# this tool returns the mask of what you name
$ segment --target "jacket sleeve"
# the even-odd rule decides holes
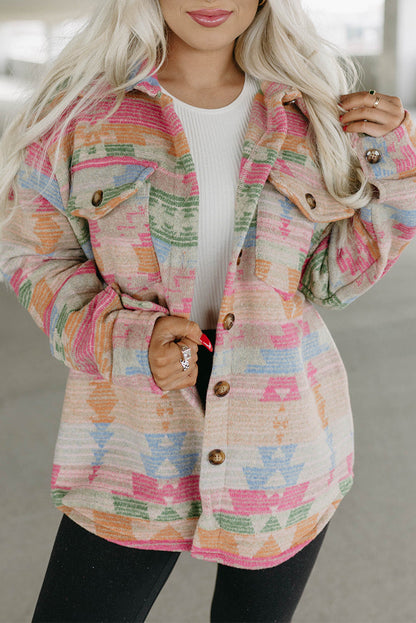
[[[374,188],[373,198],[368,205],[358,210],[350,218],[328,223],[317,223],[310,248],[303,266],[298,288],[308,299],[322,307],[343,309],[368,290],[390,270],[406,247],[416,235],[416,129],[407,110],[405,119],[399,127],[379,139],[361,134],[353,134],[352,139],[363,169]],[[371,158],[367,159],[368,151],[377,149],[381,156],[378,162],[371,164]],[[348,233],[347,243],[340,245],[340,228],[346,224]]]
[[[17,178],[18,204],[14,206],[11,219],[3,226],[1,236],[0,270],[4,280],[48,337],[52,355],[69,367],[81,372],[99,376],[113,383],[133,388],[143,388],[158,393],[163,393],[154,382],[148,362],[148,347],[156,319],[167,314],[169,310],[150,301],[141,301],[121,292],[116,283],[106,284],[99,273],[91,252],[86,255],[88,245],[85,230],[83,241],[77,222],[81,220],[67,214],[65,207],[69,186],[69,172],[66,179],[53,176],[49,158],[45,161],[42,171],[38,172],[39,164],[40,146],[33,144],[26,151],[26,156]]]

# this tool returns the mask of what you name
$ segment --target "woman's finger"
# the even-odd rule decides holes
[[[342,123],[344,131],[364,133],[374,137],[380,137],[385,135],[400,126],[405,118],[405,112],[400,98],[385,95],[379,93],[371,94],[367,91],[364,91],[341,96],[340,101],[340,108],[345,111],[340,117],[340,122]],[[373,105],[378,101],[377,107]]]
[[[343,95],[339,99],[340,104],[343,109],[348,110],[363,107],[372,108],[379,97],[379,103],[377,108],[382,108],[387,110],[399,108],[402,102],[399,98],[390,96],[380,93],[370,94],[369,91],[364,91]]]
[[[379,125],[379,130],[382,129],[384,135],[395,128],[401,121],[395,116],[382,110],[374,109],[361,108],[359,109],[355,109],[339,117],[344,130],[348,129],[351,131],[363,131],[361,130],[357,130],[357,126],[352,124],[363,122],[365,121],[370,123]]]
[[[174,373],[171,373],[168,377],[163,379],[162,383],[163,385],[163,389],[169,391],[177,389],[181,389],[187,387],[195,385],[197,379],[198,373],[198,367],[196,364],[192,364],[189,370],[183,370],[181,365],[179,365],[180,370],[176,369]]]
[[[393,97],[378,93],[372,95],[367,92],[361,92],[359,93],[355,93],[345,96],[341,96],[340,101],[340,107],[347,112],[359,109],[380,110],[392,115],[400,120],[403,119],[405,110],[399,97]],[[378,101],[377,107],[373,105]]]
[[[165,391],[168,391],[176,389],[180,389],[194,385],[195,385],[198,373],[198,367],[195,360],[192,364],[191,362],[190,368],[184,370],[180,362],[180,356],[178,356],[174,363],[167,366],[161,367],[154,373],[154,378],[159,387]]]
[[[384,112],[388,114],[397,114],[397,108],[392,104],[386,100],[380,98],[379,104],[374,107],[372,103],[368,104],[365,100],[357,101],[355,106],[346,108],[343,104],[342,107],[346,112],[341,114],[346,114],[353,113],[357,111],[380,111]]]
[[[400,125],[401,121],[398,117],[377,109],[368,109],[362,108],[353,110],[340,117],[340,122],[342,123],[344,131],[349,132],[354,132],[365,133],[375,137],[383,136],[393,130]]]
[[[363,133],[373,137],[378,138],[385,135],[393,129],[377,123],[374,123],[368,120],[361,120],[350,124],[344,127],[344,131],[348,133]]]
[[[387,124],[394,121],[394,117],[387,112],[383,110],[376,108],[358,108],[347,112],[340,116],[340,120],[343,125],[362,120],[366,119],[372,122],[382,124]]]
[[[191,349],[192,357],[197,357],[198,351],[198,344],[190,338],[184,337],[182,337],[178,342],[177,340],[176,344],[184,345],[190,348]]]

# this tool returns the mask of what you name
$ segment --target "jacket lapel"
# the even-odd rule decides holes
[[[259,198],[280,151],[287,134],[287,121],[284,103],[300,93],[277,83],[266,81],[262,81],[260,89],[254,99],[247,131],[244,143],[236,199],[235,211],[234,254],[238,254],[244,243],[245,237],[254,218]]]
[[[164,148],[159,150],[159,166],[150,179],[151,183],[148,206],[151,237],[158,260],[166,301],[171,314],[188,318],[190,316],[198,256],[199,202],[199,192],[195,169],[190,153],[190,149],[181,123],[175,112],[172,99],[163,92],[159,99],[159,104],[154,106],[152,123],[159,127],[156,138],[149,132],[149,141],[164,142]]]

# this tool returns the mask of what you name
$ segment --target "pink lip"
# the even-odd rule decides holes
[[[232,12],[225,11],[221,10],[202,10],[200,11],[193,11],[188,13],[192,19],[201,25],[208,27],[213,27],[221,24],[225,22],[231,14]]]

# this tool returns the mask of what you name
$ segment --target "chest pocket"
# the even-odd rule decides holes
[[[147,195],[146,181],[158,166],[146,166],[140,163],[134,164],[105,164],[104,158],[81,163],[72,168],[72,184],[68,207],[69,213],[91,220],[98,220],[110,212],[121,203],[136,195],[138,201],[140,194]]]
[[[301,271],[309,249],[314,230],[314,223],[305,217],[289,199],[277,191],[270,182],[266,182],[259,199],[257,215],[256,238],[255,273],[257,277],[275,289],[285,301],[291,299],[296,293],[300,279]]]
[[[297,291],[304,263],[309,252],[315,230],[318,235],[326,230],[327,226],[332,222],[351,217],[354,213],[354,209],[345,206],[331,196],[326,189],[321,173],[313,163],[307,152],[298,153],[289,149],[290,145],[286,145],[272,167],[269,178],[260,196],[258,211],[256,242],[256,275],[277,290],[284,300],[290,300]]]
[[[115,282],[119,284],[123,291],[136,295],[145,292],[149,285],[160,279],[159,267],[150,232],[148,207],[151,184],[150,177],[158,167],[156,163],[126,162],[114,162],[107,164],[108,157],[80,163],[73,167],[71,191],[67,209],[70,214],[85,219],[88,223],[89,239],[96,264],[105,281],[109,283]]]

